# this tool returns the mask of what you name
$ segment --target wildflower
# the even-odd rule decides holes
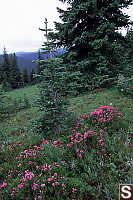
[[[103,131],[104,130],[100,129],[100,137],[103,137]]]
[[[26,171],[25,172],[25,178],[28,180],[33,180],[31,179],[35,177],[34,176],[33,172],[29,172],[28,170]]]
[[[76,188],[72,188],[72,191],[73,193],[77,191],[77,189]]]
[[[42,198],[39,194],[38,199],[38,200],[42,200]]]
[[[82,159],[83,158],[82,154],[79,154],[79,158]]]
[[[109,127],[105,127],[104,130],[106,131],[108,128]]]
[[[18,185],[18,189],[19,187],[20,189],[24,187],[24,185],[22,183]]]
[[[74,144],[78,143],[78,141],[76,140],[74,140]]]
[[[43,139],[42,142],[42,144],[49,144],[49,142],[45,139]]]
[[[75,166],[74,162],[72,165],[72,168],[76,167]]]
[[[99,140],[99,143],[102,143],[103,141],[103,139]]]
[[[22,176],[21,172],[20,174],[19,172],[18,177]]]
[[[53,173],[55,174],[53,175],[57,177],[59,175],[57,173]]]
[[[39,185],[34,183],[32,189],[35,190],[37,189],[38,186]]]
[[[67,186],[63,183],[62,185],[61,183],[62,187],[63,187]]]
[[[44,188],[45,186],[45,184],[41,184],[41,187]]]
[[[84,138],[85,140],[88,136],[88,132],[85,132],[84,134]]]
[[[65,165],[65,161],[61,161],[61,164],[64,165]]]
[[[69,143],[68,145],[67,143],[67,147],[70,147],[74,144]]]
[[[38,170],[40,167],[38,166],[34,167]]]
[[[21,167],[23,165],[20,163],[19,162],[18,167]]]
[[[57,145],[58,141],[57,142],[56,140],[52,142],[54,143],[52,144]]]
[[[49,166],[47,167],[50,172],[52,169],[51,165],[47,165]]]
[[[34,162],[30,161],[29,160],[29,165],[33,165]]]
[[[51,184],[53,185],[51,186],[55,186],[54,187],[59,185],[59,182],[55,182]]]
[[[12,188],[11,196],[14,196],[15,195],[17,191],[16,188]]]
[[[4,181],[2,184],[2,187],[6,187],[7,185],[8,184]]]
[[[36,157],[36,151],[34,151],[33,154],[34,157]]]

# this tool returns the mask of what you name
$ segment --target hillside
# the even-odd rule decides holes
[[[6,94],[8,99],[5,103],[5,107],[9,108],[8,109],[9,115],[7,119],[0,123],[0,132],[2,132],[6,135],[7,135],[12,138],[12,133],[18,137],[19,133],[21,137],[21,131],[27,129],[25,130],[32,128],[30,122],[32,120],[38,116],[39,116],[39,112],[36,112],[39,110],[37,102],[39,91],[37,85],[35,86],[22,88],[11,91]],[[70,98],[70,104],[69,109],[74,111],[75,112],[79,115],[84,113],[88,113],[93,111],[94,110],[98,107],[102,105],[114,106],[115,108],[121,112],[125,121],[125,125],[128,130],[128,125],[131,130],[132,133],[133,129],[133,117],[132,113],[133,101],[131,97],[129,96],[125,96],[118,92],[118,90],[114,88],[110,89],[106,89],[102,91],[95,91],[95,90],[88,94],[83,95],[76,97]],[[25,108],[24,107],[25,102],[25,98],[29,100],[28,101],[29,107]]]
[[[119,184],[122,182],[132,183],[132,163],[133,143],[132,139],[133,129],[133,117],[132,112],[133,102],[131,97],[125,96],[115,88],[99,90],[95,90],[91,92],[77,97],[69,98],[70,104],[68,111],[78,115],[78,121],[62,134],[51,137],[46,137],[46,133],[38,134],[33,131],[36,125],[34,120],[41,116],[38,108],[37,101],[39,90],[37,86],[31,86],[11,91],[6,93],[7,97],[3,104],[7,110],[7,118],[2,119],[0,125],[0,154],[1,198],[0,199],[13,199],[21,199],[23,200],[34,199],[39,192],[42,191],[43,198],[38,198],[38,200],[46,199],[56,200],[57,193],[61,194],[60,200],[66,199],[71,200],[93,200],[98,196],[97,200],[112,199],[117,199]],[[101,186],[102,181],[104,181],[103,189],[96,190]],[[71,191],[75,198],[71,198]],[[106,187],[108,192],[104,193]]]

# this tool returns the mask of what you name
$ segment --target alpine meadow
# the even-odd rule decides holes
[[[23,52],[7,53],[8,46],[4,48],[3,53],[0,57],[0,200],[104,200],[133,199],[133,192],[125,189],[122,196],[119,193],[119,185],[122,184],[128,185],[133,183],[133,57],[133,22],[128,14],[123,11],[129,9],[133,2],[132,0],[58,0],[67,9],[57,8],[60,21],[54,23],[54,30],[52,29],[48,19],[44,12],[44,22],[39,29],[44,35],[42,46],[35,52]],[[123,35],[123,29],[127,31]],[[130,192],[130,198],[127,197]]]

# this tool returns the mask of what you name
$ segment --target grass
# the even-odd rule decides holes
[[[38,96],[39,92],[39,91],[36,85],[35,86],[27,87],[19,89],[14,90],[7,93],[7,97],[12,100],[13,103],[14,101],[19,99],[23,99],[25,95],[26,95],[26,96],[32,105],[34,105],[35,102]]]
[[[133,114],[132,116],[133,110],[133,100],[131,97],[122,95],[123,94],[119,93],[117,89],[113,88],[111,89],[105,89],[104,91],[100,92],[92,93],[94,92],[89,93],[85,95],[70,99],[71,104],[71,108],[80,114],[83,113],[88,113],[92,111],[102,105],[107,105],[115,107],[118,110],[122,113],[124,118],[127,122],[132,124],[133,122]]]
[[[13,187],[18,184],[18,178],[16,177],[16,173],[23,173],[23,169],[27,169],[34,170],[34,168],[30,168],[29,160],[26,158],[23,164],[23,168],[14,167],[20,162],[16,158],[21,151],[26,150],[30,148],[34,145],[40,145],[41,141],[41,136],[36,136],[32,134],[32,125],[31,120],[32,120],[39,116],[38,108],[35,103],[39,91],[36,86],[35,86],[17,90],[7,93],[8,97],[12,100],[11,105],[13,105],[14,100],[23,99],[25,93],[31,106],[30,107],[26,107],[10,114],[9,117],[0,123],[0,169],[5,169],[1,173],[2,181],[4,177],[7,182],[9,187]],[[70,103],[69,110],[75,111],[79,114],[84,113],[89,113],[102,105],[108,105],[114,107],[122,113],[125,123],[125,128],[120,128],[118,133],[116,128],[114,131],[114,135],[112,135],[115,139],[111,141],[110,152],[113,148],[117,149],[117,144],[120,140],[120,146],[122,143],[121,156],[121,161],[124,156],[122,168],[120,171],[122,177],[126,176],[127,171],[122,171],[125,166],[125,162],[132,157],[133,148],[127,144],[129,148],[125,147],[125,142],[129,137],[129,133],[133,135],[133,117],[132,113],[133,103],[133,99],[128,96],[123,96],[117,89],[114,88],[110,89],[106,89],[102,91],[94,91],[90,93],[73,98],[70,98]],[[43,163],[43,159],[45,159],[47,154],[47,160],[50,164],[54,162],[57,156],[59,160],[63,160],[65,155],[68,162],[68,166],[75,162],[78,167],[78,171],[82,166],[81,170],[81,174],[74,171],[71,167],[67,168],[68,172],[70,168],[70,173],[66,172],[65,176],[72,180],[71,174],[74,173],[78,173],[73,176],[73,181],[72,186],[70,183],[70,187],[76,187],[87,184],[85,179],[85,182],[79,182],[84,179],[81,175],[86,174],[86,170],[89,170],[89,180],[92,180],[92,182],[97,181],[97,177],[101,178],[100,179],[100,186],[102,182],[101,175],[103,172],[104,181],[109,188],[112,183],[112,187],[110,190],[114,192],[114,187],[117,191],[117,184],[113,177],[119,172],[115,167],[117,162],[118,161],[118,167],[121,165],[118,159],[109,161],[109,163],[105,163],[104,168],[99,169],[97,167],[101,158],[99,156],[99,161],[96,163],[95,161],[96,155],[90,154],[90,150],[87,152],[85,152],[88,157],[89,154],[89,161],[94,155],[94,159],[93,165],[90,164],[92,167],[90,175],[90,168],[84,168],[88,166],[88,160],[84,159],[82,163],[82,159],[78,164],[77,154],[73,156],[74,148],[72,151],[68,150],[69,155],[65,153],[68,151],[61,151],[61,154],[59,154],[59,149],[54,149],[50,148],[50,145],[45,145],[45,154],[37,154],[36,159],[31,157],[30,159],[35,159],[35,165],[41,162]],[[7,180],[7,170],[13,169],[15,175],[12,179]],[[106,176],[106,166],[108,170],[109,166],[112,168],[108,171],[111,174]],[[20,195],[24,196],[27,192],[27,188],[26,190]],[[97,176],[93,175],[93,171],[96,171]],[[110,137],[105,139],[110,142]],[[112,165],[113,161],[116,164],[114,166]],[[3,193],[3,195],[7,195],[8,191],[7,193]],[[109,197],[113,194],[107,194]],[[117,143],[111,143],[116,141],[117,138]],[[35,168],[35,173],[39,173],[36,170]],[[111,180],[108,184],[108,179]],[[37,157],[41,155],[44,157]],[[58,174],[62,173],[60,170]],[[22,147],[18,146],[22,144]],[[93,148],[96,148],[95,144]],[[118,153],[120,152],[118,148]],[[130,173],[132,174],[132,170]]]
[[[125,124],[126,128],[130,129],[131,133],[133,133],[133,99],[128,96],[124,96],[120,93],[119,93],[117,89],[113,88],[111,89],[106,89],[100,92],[96,91],[83,95],[74,98],[70,98],[70,105],[69,109],[75,111],[79,114],[84,113],[88,113],[92,111],[102,105],[109,105],[114,107],[121,112],[126,123]],[[37,98],[39,93],[39,90],[36,85],[31,87],[28,87],[20,89],[15,90],[7,93],[8,98],[11,99],[11,103],[10,101],[11,107],[15,101],[19,99],[23,99],[25,94],[31,106],[32,107],[22,109],[12,114],[5,120],[0,122],[0,131],[3,135],[3,139],[5,138],[5,134],[9,138],[16,138],[20,135],[22,136],[26,133],[30,131],[32,128],[31,120],[32,120],[39,116],[38,109],[37,105],[35,107],[35,102]],[[9,103],[10,102],[5,102],[5,104]]]
[[[37,117],[38,113],[38,109],[36,105],[36,101],[38,97],[39,91],[37,87],[38,86],[30,86],[32,87],[28,87],[14,90],[6,93],[6,100],[4,104],[4,107],[6,107],[9,113],[5,119],[1,121],[0,125],[1,141],[2,139],[4,140],[8,138],[9,141],[10,139],[11,138],[16,139],[19,135],[23,136],[26,133],[31,129],[32,129],[32,124],[29,122],[33,119]],[[24,99],[25,97],[28,101],[30,105],[29,107],[25,108],[23,108],[24,103]]]

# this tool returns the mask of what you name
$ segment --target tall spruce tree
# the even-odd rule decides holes
[[[123,48],[121,41],[123,40],[123,36],[118,32],[118,29],[125,27],[130,23],[127,15],[123,13],[122,9],[127,7],[132,4],[133,0],[58,0],[67,3],[67,10],[58,9],[62,23],[55,22],[56,33],[51,33],[51,38],[57,40],[57,45],[60,46],[66,47],[68,51],[67,56],[67,62],[74,62],[75,70],[79,70],[83,73],[82,80],[83,82],[89,80],[90,74],[94,74],[100,76],[102,81],[99,82],[99,86],[102,83],[104,87],[108,82],[113,81],[114,77],[116,77],[119,72],[122,68],[121,61],[123,57],[121,49]]]
[[[26,86],[29,84],[29,76],[26,66],[23,71],[23,85]]]
[[[12,80],[11,75],[11,73],[12,69],[10,61],[9,56],[7,53],[6,48],[4,48],[3,57],[3,62],[1,70],[2,76],[2,81],[3,87],[5,90],[9,90],[12,89],[11,82],[11,78]]]
[[[43,53],[49,53],[49,59],[47,60],[42,60],[40,61],[42,65],[43,69],[42,73],[43,81],[41,84],[40,89],[40,103],[41,117],[37,122],[38,131],[45,134],[45,135],[54,134],[59,134],[63,132],[65,128],[68,121],[68,117],[70,120],[70,115],[72,115],[67,112],[67,108],[66,89],[67,91],[66,83],[67,85],[66,78],[67,76],[66,67],[63,63],[61,58],[53,56],[53,51],[56,51],[56,47],[51,39],[50,40],[48,34],[51,30],[52,29],[48,29],[48,23],[46,18],[45,21],[45,29],[40,29],[40,30],[45,32],[46,41],[44,42],[42,46]]]
[[[20,71],[18,67],[17,61],[17,57],[16,57],[15,53],[12,55],[10,55],[11,70],[11,76],[10,74],[11,78],[11,85],[13,89],[19,88],[21,84],[21,75]]]
[[[127,63],[125,70],[123,72],[125,76],[132,76],[133,74],[133,29],[131,26],[130,30],[129,28],[125,37],[126,41],[125,49],[125,53],[124,51],[126,57],[128,65]]]

